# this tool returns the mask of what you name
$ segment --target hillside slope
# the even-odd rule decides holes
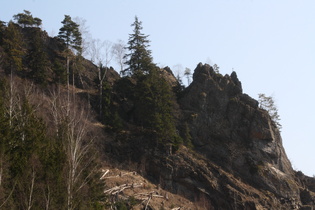
[[[138,130],[131,129],[122,134],[115,136],[114,140],[106,143],[106,153],[121,164],[130,169],[140,171],[147,177],[165,189],[183,196],[195,202],[205,199],[207,200],[207,209],[295,209],[314,205],[314,191],[310,184],[312,179],[294,171],[283,147],[280,132],[266,111],[258,108],[258,102],[242,92],[242,86],[235,73],[223,76],[214,72],[211,66],[199,64],[195,70],[192,84],[185,89],[178,100],[180,109],[179,120],[181,125],[188,124],[194,149],[182,147],[177,152],[157,150],[150,140],[150,136]],[[132,112],[132,100],[126,100],[122,103],[124,112]],[[123,106],[123,104],[128,104],[131,106]]]
[[[182,88],[169,68],[157,69],[152,77],[149,73],[140,78],[134,77],[120,77],[113,68],[98,68],[92,62],[71,53],[70,72],[66,73],[65,45],[57,38],[52,38],[38,28],[24,28],[11,24],[12,30],[22,44],[14,47],[21,52],[19,58],[10,51],[14,44],[7,34],[1,42],[0,50],[1,98],[0,102],[1,120],[1,160],[0,205],[8,208],[25,208],[34,206],[40,208],[49,206],[53,209],[63,208],[94,209],[110,208],[183,209],[311,209],[315,207],[315,179],[293,170],[284,150],[279,130],[266,111],[258,107],[258,102],[242,92],[242,84],[234,71],[231,75],[223,76],[215,72],[211,66],[199,63],[194,72],[193,81],[188,88]],[[37,47],[45,56],[38,60],[32,53]],[[77,177],[74,181],[80,180],[79,184],[69,185],[72,175]],[[99,73],[105,75],[105,82],[100,85]],[[81,155],[76,156],[78,147]],[[3,34],[11,32],[6,28]],[[40,45],[33,45],[35,41]],[[161,102],[168,102],[166,106]],[[110,169],[107,175],[103,174]],[[17,168],[14,163],[19,163]]]

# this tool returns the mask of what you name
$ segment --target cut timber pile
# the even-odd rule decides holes
[[[129,172],[116,169],[103,169],[102,172],[101,180],[104,180],[106,187],[104,193],[108,196],[112,206],[111,208],[114,209],[115,204],[119,202],[127,202],[133,199],[134,203],[132,209],[138,210],[147,209],[160,210],[158,209],[180,210],[199,209],[203,209],[197,206],[188,200],[178,195],[176,195],[162,189],[157,185],[151,183],[140,175],[135,172]]]

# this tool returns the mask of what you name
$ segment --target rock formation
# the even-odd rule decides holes
[[[223,76],[217,73],[208,65],[199,64],[195,70],[193,77],[193,81],[189,87],[185,89],[178,101],[180,108],[180,124],[187,123],[192,137],[193,149],[182,147],[176,152],[169,155],[153,149],[154,145],[147,143],[150,137],[140,132],[131,131],[118,138],[114,141],[108,142],[107,151],[122,163],[134,164],[142,174],[157,183],[164,189],[181,195],[195,202],[202,201],[205,209],[288,209],[311,208],[314,204],[314,179],[304,176],[301,172],[297,173],[293,170],[284,150],[280,133],[275,124],[266,111],[258,107],[258,102],[242,92],[242,86],[235,72],[230,75]],[[127,107],[126,112],[131,112],[133,104],[125,94],[122,106]],[[168,76],[173,77],[170,73]]]

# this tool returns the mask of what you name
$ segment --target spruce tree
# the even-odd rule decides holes
[[[40,157],[41,150],[47,145],[45,131],[45,126],[41,119],[35,116],[34,108],[29,103],[27,97],[21,95],[22,100],[18,106],[17,114],[10,127],[10,136],[8,152],[10,164],[9,170],[11,186],[15,186],[15,189],[12,195],[12,199],[14,200],[14,204],[19,208],[16,209],[31,209],[32,205],[35,208],[37,202],[43,199],[42,195],[39,191],[40,186],[41,188],[40,178],[43,171]]]
[[[159,75],[159,71],[157,68],[153,68],[148,75],[143,75],[138,81],[135,92],[135,98],[136,100],[135,105],[136,119],[138,124],[149,129],[155,132],[158,139],[161,144],[165,145],[176,145],[182,143],[180,138],[177,134],[176,130],[174,114],[175,110],[175,97],[171,87],[163,77]]]
[[[134,27],[133,32],[133,33],[129,35],[128,47],[126,48],[129,50],[129,54],[126,54],[124,58],[127,60],[125,63],[128,67],[128,68],[124,70],[124,73],[128,75],[141,75],[145,73],[148,73],[154,64],[152,63],[153,59],[151,55],[151,50],[148,49],[149,45],[148,35],[144,35],[141,31],[143,29],[142,26],[142,22],[138,20],[138,18],[136,15],[134,23],[130,26]]]
[[[47,71],[49,67],[49,62],[47,57],[47,53],[45,52],[44,45],[43,41],[41,37],[41,31],[40,30],[36,30],[32,31],[32,33],[33,40],[30,44],[30,47],[28,55],[28,62],[30,70],[30,76],[36,83],[41,84],[46,84],[47,80]]]

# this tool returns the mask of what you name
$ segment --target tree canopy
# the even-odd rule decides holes
[[[130,26],[134,27],[133,32],[133,33],[129,35],[129,39],[127,48],[129,51],[129,53],[125,55],[125,59],[128,60],[124,63],[129,66],[128,67],[128,68],[124,70],[124,73],[128,75],[139,74],[148,73],[153,66],[154,66],[153,61],[153,59],[151,55],[151,50],[148,49],[149,45],[148,35],[143,34],[141,31],[143,29],[142,24],[142,22],[138,20],[138,18],[136,15],[134,23]]]
[[[59,29],[59,32],[58,37],[64,41],[66,45],[67,48],[71,48],[75,49],[78,53],[79,54],[81,54],[82,50],[82,36],[79,30],[79,25],[73,21],[69,15],[65,15],[64,21],[60,22],[64,25]]]
[[[19,29],[19,26],[10,21],[8,25],[4,30],[2,39],[4,52],[6,53],[5,57],[5,61],[3,64],[8,74],[10,72],[12,73],[13,70],[20,71],[23,69],[23,64],[22,59],[25,55],[25,51],[24,46],[23,37]]]
[[[24,13],[18,13],[18,14],[13,16],[13,19],[17,21],[17,23],[23,27],[37,27],[41,26],[42,22],[42,20],[36,17],[34,18],[29,10],[24,10]]]
[[[260,108],[264,109],[264,110],[268,111],[269,114],[271,118],[276,125],[279,130],[280,130],[282,126],[281,127],[280,121],[280,117],[278,113],[278,110],[275,104],[274,100],[272,96],[267,96],[264,94],[258,94],[259,98],[259,102]]]

